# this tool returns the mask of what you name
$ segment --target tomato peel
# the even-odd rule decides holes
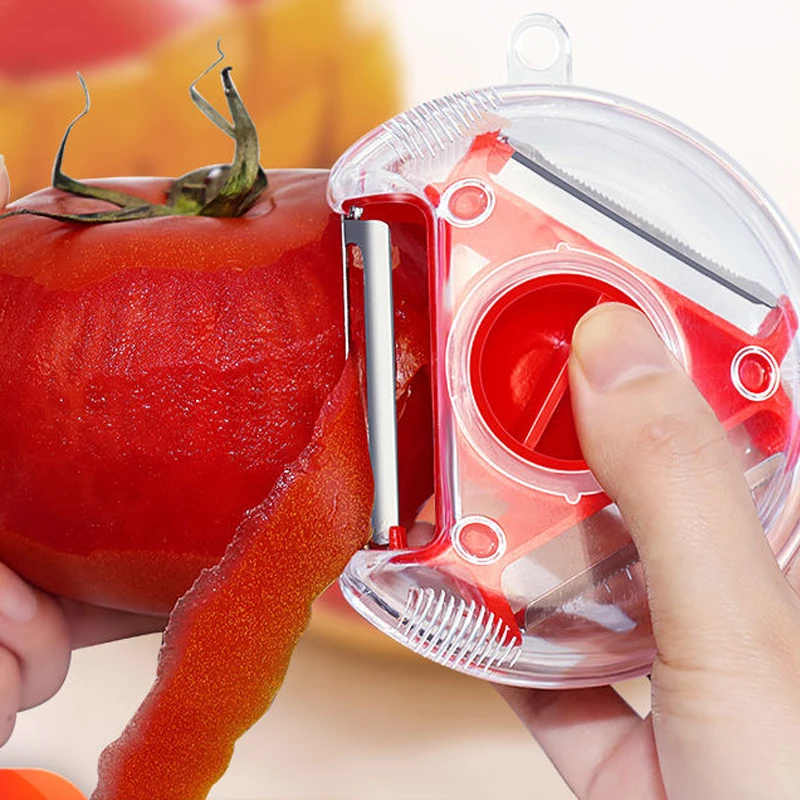
[[[311,602],[339,573],[368,536],[372,494],[365,428],[354,363],[350,360],[322,410],[309,445],[298,460],[284,472],[269,498],[246,517],[220,563],[202,574],[172,612],[160,655],[156,683],[119,740],[104,751],[99,768],[100,781],[92,800],[139,800],[146,796],[162,800],[193,800],[205,797],[211,785],[223,774],[232,754],[233,742],[267,710],[283,679],[293,649],[308,621]]]

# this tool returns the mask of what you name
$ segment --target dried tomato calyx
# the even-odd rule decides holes
[[[74,125],[90,111],[90,97],[84,78],[78,74],[85,98],[84,109],[68,126],[61,141],[54,164],[52,183],[53,187],[75,195],[104,201],[116,205],[116,209],[80,214],[64,214],[24,208],[16,209],[0,215],[0,221],[6,217],[26,214],[64,221],[95,224],[171,216],[237,217],[242,215],[252,206],[267,187],[267,177],[259,162],[259,143],[256,128],[231,78],[231,66],[221,69],[222,83],[232,122],[219,113],[196,89],[196,83],[221,62],[224,56],[218,45],[219,58],[190,85],[190,94],[195,105],[207,118],[236,142],[232,164],[207,166],[190,172],[175,180],[164,204],[151,203],[139,197],[106,188],[89,185],[68,176],[63,172],[62,165],[67,142]]]

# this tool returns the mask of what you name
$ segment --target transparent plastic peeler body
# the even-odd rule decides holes
[[[695,382],[727,430],[742,463],[770,544],[784,567],[798,549],[798,299],[800,295],[800,251],[788,226],[754,180],[711,144],[672,119],[625,99],[570,86],[569,39],[556,20],[536,14],[514,31],[508,71],[517,84],[450,95],[405,112],[364,137],[341,158],[330,175],[329,199],[343,219],[343,245],[360,249],[364,265],[369,428],[376,492],[372,546],[353,557],[340,582],[353,607],[380,629],[426,657],[462,672],[504,683],[546,687],[596,685],[646,673],[654,654],[643,579],[637,553],[615,506],[600,488],[583,459],[571,414],[567,368],[572,329],[584,313],[601,302],[623,302],[642,310]],[[435,442],[436,535],[425,546],[411,547],[397,517],[397,475],[391,282],[391,234],[400,224],[424,231],[428,251]],[[555,60],[538,70],[526,64],[518,49],[524,33],[535,26],[550,32],[559,48]]]

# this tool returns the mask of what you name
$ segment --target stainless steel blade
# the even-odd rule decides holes
[[[395,393],[396,377],[391,249],[389,225],[377,220],[362,221],[355,217],[342,220],[343,248],[352,245],[358,247],[362,254],[364,269],[365,335],[367,377],[368,439],[375,489],[372,519],[372,539],[375,544],[388,545],[390,528],[399,525],[399,506],[396,403]]]
[[[549,215],[587,237],[598,245],[711,310],[730,320],[730,306],[741,308],[747,328],[757,327],[761,317],[753,306],[772,308],[777,305],[777,298],[758,282],[739,275],[696,251],[670,234],[661,230],[612,199],[604,195],[551,162],[537,150],[515,140],[507,139],[516,152],[495,178],[498,183]],[[726,289],[725,298],[720,298],[719,287]]]

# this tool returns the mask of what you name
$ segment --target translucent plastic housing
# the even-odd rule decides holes
[[[355,205],[392,225],[402,204],[412,203],[429,232],[436,450],[436,537],[430,545],[361,551],[350,563],[340,582],[346,597],[361,614],[398,641],[451,668],[503,683],[551,687],[601,684],[648,672],[654,649],[642,575],[635,549],[616,508],[602,492],[582,458],[572,422],[565,368],[572,329],[585,310],[612,299],[641,309],[686,368],[727,429],[747,475],[768,540],[784,568],[798,549],[798,355],[796,341],[800,254],[792,233],[769,199],[737,165],[694,132],[652,110],[620,98],[571,87],[508,86],[448,96],[403,113],[354,144],[333,169],[328,190],[332,207],[343,213]]]

